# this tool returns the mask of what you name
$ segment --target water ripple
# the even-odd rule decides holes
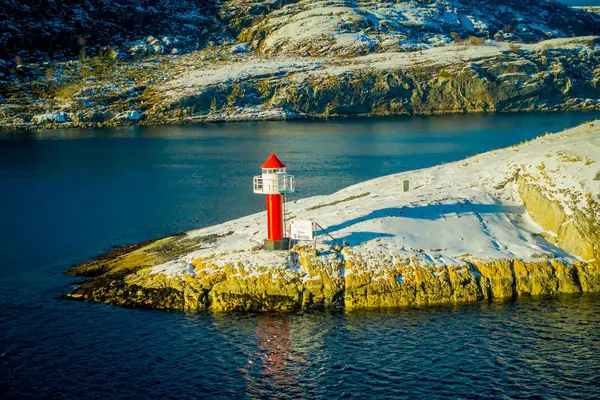
[[[119,398],[134,397],[157,398],[347,398],[382,398],[399,397],[422,398],[597,398],[600,381],[600,322],[596,316],[600,308],[600,296],[575,296],[557,299],[537,299],[515,303],[479,304],[470,306],[411,309],[342,314],[322,313],[295,315],[182,314],[165,312],[128,310],[58,301],[53,304],[54,311],[28,318],[32,311],[13,319],[1,318],[2,338],[0,393],[13,398],[49,396],[55,398]],[[52,328],[33,337],[20,334],[41,322]]]

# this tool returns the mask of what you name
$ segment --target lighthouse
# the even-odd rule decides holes
[[[287,174],[287,167],[279,160],[275,154],[271,154],[261,167],[262,169],[262,175],[254,176],[254,193],[266,195],[267,223],[267,237],[264,242],[264,248],[267,250],[285,250],[289,248],[290,239],[285,237],[284,226],[284,198],[287,193],[294,192],[294,183],[293,176]]]

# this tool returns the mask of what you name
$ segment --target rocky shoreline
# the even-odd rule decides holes
[[[441,111],[412,114],[405,113],[397,114],[384,113],[380,114],[363,114],[341,115],[319,115],[305,116],[301,115],[283,116],[273,116],[269,115],[249,116],[243,113],[217,117],[213,116],[200,118],[184,118],[180,120],[156,121],[136,121],[76,122],[52,123],[40,125],[29,124],[0,126],[0,132],[27,131],[37,131],[41,132],[49,130],[105,128],[144,126],[157,126],[230,123],[240,123],[274,121],[326,121],[349,120],[411,116],[453,115],[462,114],[501,114],[557,112],[589,112],[600,111],[600,105],[580,103],[567,107],[543,107],[527,110],[504,110],[499,112],[479,111]]]
[[[316,309],[340,309],[347,310],[474,302],[529,296],[600,292],[600,202],[600,122],[596,121],[564,132],[545,136],[521,145],[480,155],[455,163],[381,178],[353,186],[332,195],[304,199],[289,205],[291,215],[304,219],[317,219],[340,240],[335,242],[322,239],[316,250],[309,245],[297,245],[290,251],[268,252],[261,248],[260,239],[264,234],[264,212],[212,227],[117,249],[108,254],[69,269],[67,274],[89,277],[63,298],[106,303],[123,306],[199,311],[308,311]],[[404,178],[412,181],[415,189],[405,195],[395,189]]]
[[[208,310],[213,311],[282,312],[330,309],[350,310],[465,303],[518,298],[524,296],[533,296],[600,292],[600,264],[580,262],[567,264],[554,260],[531,262],[507,259],[488,261],[470,261],[462,266],[443,267],[434,269],[418,264],[397,265],[389,269],[390,276],[381,279],[359,266],[341,264],[325,267],[313,261],[318,253],[301,249],[293,252],[295,257],[306,260],[305,268],[313,271],[318,279],[303,281],[300,275],[294,277],[260,278],[240,275],[240,270],[227,265],[221,273],[181,280],[162,276],[155,277],[136,268],[127,271],[128,275],[105,274],[85,282],[71,293],[65,294],[62,298],[105,303],[118,306],[196,311]],[[356,272],[344,280],[343,273],[346,268],[352,268]],[[73,269],[68,274],[78,274]],[[403,277],[402,282],[397,281],[399,276]],[[75,267],[80,270],[84,265]]]

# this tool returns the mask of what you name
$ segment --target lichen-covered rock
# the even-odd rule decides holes
[[[527,182],[523,177],[518,178],[520,196],[533,219],[545,229],[554,233],[556,235],[545,235],[546,239],[556,244],[566,251],[579,256],[587,260],[600,259],[600,227],[597,222],[596,216],[590,214],[595,213],[598,206],[596,200],[590,199],[590,207],[588,215],[579,210],[573,210],[571,214],[567,214],[559,202],[550,200],[544,195],[540,186]]]
[[[348,263],[339,263],[333,268],[313,258],[296,255],[304,269],[311,271],[308,278],[303,280],[299,275],[287,274],[265,267],[261,273],[245,274],[243,269],[230,265],[220,269],[207,263],[202,266],[215,268],[215,273],[196,276],[168,277],[162,274],[153,274],[146,268],[125,276],[106,275],[88,281],[65,297],[125,306],[165,308],[193,311],[208,309],[214,311],[286,311],[343,308],[347,310],[462,303],[486,300],[569,293],[600,292],[600,269],[597,264],[577,263],[569,265],[553,260],[542,262],[524,262],[516,260],[474,261],[465,266],[453,266],[437,268],[412,262],[405,265],[391,265],[375,273]],[[345,269],[346,277],[341,274]]]
[[[481,276],[482,287],[487,294],[487,298],[509,298],[515,296],[515,278],[512,269],[512,264],[510,260],[505,259],[501,259],[490,262],[480,262],[477,264],[477,268]]]
[[[319,309],[326,308],[342,308],[344,300],[344,264],[339,258],[323,260],[316,253],[310,250],[301,250],[297,256],[297,261],[308,274],[302,278],[303,283],[302,292],[302,308],[307,309],[315,308]]]
[[[424,265],[413,259],[398,264],[384,265],[374,270],[354,261],[346,261],[336,258],[325,262],[311,250],[301,249],[289,251],[305,273],[277,269],[267,266],[249,272],[241,265],[214,266],[209,259],[194,261],[195,275],[171,276],[153,272],[149,266],[167,258],[162,253],[165,248],[177,248],[175,238],[167,238],[137,247],[115,250],[112,254],[71,269],[69,273],[98,277],[87,281],[64,297],[125,306],[168,308],[191,311],[209,310],[216,311],[286,311],[343,308],[347,310],[460,303],[525,296],[551,295],[600,291],[600,268],[598,263],[577,262],[568,264],[554,260],[536,262],[502,259],[490,261],[473,260],[462,266],[442,266]]]
[[[301,301],[301,292],[295,279],[290,280],[283,276],[279,275],[272,276],[271,272],[265,268],[265,273],[257,276],[243,276],[238,273],[228,273],[224,280],[214,285],[209,293],[209,305],[213,311],[292,311],[299,308]]]
[[[596,261],[588,264],[581,264],[577,266],[577,274],[578,282],[581,288],[581,292],[587,293],[598,292],[600,285],[600,263]]]

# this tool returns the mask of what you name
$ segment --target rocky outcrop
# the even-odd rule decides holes
[[[567,214],[559,202],[550,200],[544,195],[540,186],[529,182],[521,177],[517,180],[519,185],[519,192],[524,204],[532,218],[542,227],[553,234],[544,234],[545,238],[569,253],[579,256],[586,260],[600,260],[600,226],[595,216],[600,208],[597,202],[590,197],[588,201],[588,206],[585,211],[573,210],[571,214]]]
[[[195,262],[195,276],[169,277],[163,274],[154,274],[139,261],[140,252],[155,257],[155,245],[150,244],[117,259],[104,261],[105,267],[109,272],[87,281],[64,297],[124,306],[162,308],[192,311],[206,310],[217,311],[292,311],[322,309],[343,309],[347,310],[462,303],[529,296],[600,292],[600,262],[576,262],[568,265],[556,260],[529,262],[506,259],[490,261],[471,260],[461,266],[433,267],[408,259],[404,265],[385,265],[377,274],[363,266],[340,260],[326,264],[316,258],[312,250],[297,249],[292,252],[292,257],[297,257],[301,266],[309,272],[308,276],[279,271],[265,265],[260,273],[245,274],[243,266],[229,265],[218,267],[202,260]],[[68,272],[72,274],[86,274],[88,268],[97,273],[97,261],[75,267]],[[129,269],[123,274],[123,264],[136,265],[135,269]]]
[[[352,249],[341,249],[333,260],[324,262],[313,249],[295,248],[288,255],[305,273],[284,271],[265,266],[248,274],[243,265],[213,265],[210,260],[194,260],[192,275],[173,277],[152,272],[151,267],[185,253],[199,243],[211,242],[216,237],[202,237],[193,241],[180,237],[170,237],[133,246],[118,248],[112,252],[93,261],[72,267],[68,274],[96,277],[83,283],[65,298],[77,299],[126,306],[177,309],[189,311],[209,310],[216,311],[290,311],[322,309],[363,309],[462,303],[529,296],[600,292],[600,264],[597,260],[599,244],[598,224],[580,212],[573,216],[567,216],[558,202],[547,199],[536,186],[518,177],[519,192],[532,218],[546,229],[558,232],[557,236],[545,236],[565,250],[585,258],[595,260],[566,263],[551,258],[533,263],[512,259],[485,260],[467,259],[464,265],[436,267],[409,258],[397,264],[383,262],[377,272],[358,261],[346,261],[352,254]]]

